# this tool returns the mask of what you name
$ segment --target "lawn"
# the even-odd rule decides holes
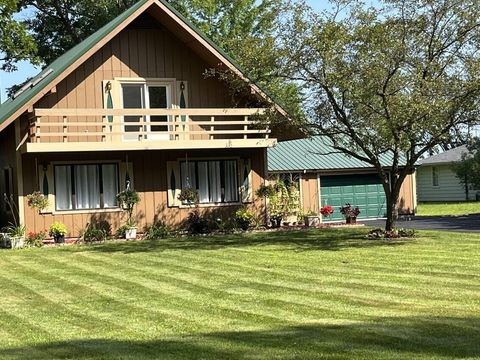
[[[422,216],[449,216],[451,215],[456,216],[470,214],[476,214],[480,213],[480,202],[447,202],[443,203],[419,203],[417,210],[417,215]]]
[[[320,230],[205,238],[160,240],[155,242],[110,243],[103,245],[0,251],[0,268],[2,305],[0,309],[0,359],[342,359],[437,359],[480,358],[480,235],[425,232],[419,238],[400,241],[365,240],[366,229]]]

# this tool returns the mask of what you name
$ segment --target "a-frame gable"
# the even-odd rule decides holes
[[[204,50],[203,52],[206,56],[205,60],[213,66],[221,63],[249,83],[254,93],[267,100],[273,101],[260,87],[251,81],[234,61],[195,27],[169,4],[162,0],[140,0],[140,1],[60,57],[27,84],[25,88],[13,98],[9,100],[0,106],[0,132],[4,129],[29,108],[38,101],[100,49],[142,14],[152,7],[156,7],[158,11],[150,11],[158,20],[183,41],[190,44],[194,51]],[[280,113],[287,116],[286,112],[279,105],[274,103]]]

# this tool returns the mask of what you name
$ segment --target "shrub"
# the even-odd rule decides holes
[[[49,231],[49,235],[53,237],[60,236],[64,236],[66,235],[68,231],[66,226],[63,223],[59,222],[54,222],[50,227]]]
[[[128,188],[115,196],[119,204],[127,211],[128,217],[127,225],[130,228],[134,227],[134,223],[132,218],[133,214],[134,206],[140,202],[140,197],[136,191]]]
[[[85,230],[82,237],[83,241],[87,243],[98,242],[105,242],[110,235],[111,237],[111,228],[110,224],[106,221],[101,221],[101,222],[89,224]]]
[[[146,240],[153,240],[162,239],[166,238],[172,234],[172,232],[168,226],[165,223],[161,222],[157,222],[145,229],[144,238]]]
[[[340,207],[340,211],[344,216],[346,218],[355,218],[360,214],[360,210],[358,207],[354,207],[350,204],[348,203],[344,205],[346,206]]]
[[[240,228],[245,231],[249,228],[252,222],[254,215],[252,212],[245,207],[242,207],[236,211],[235,214],[235,220]]]
[[[325,217],[329,217],[333,214],[335,210],[334,209],[331,205],[327,205],[323,207],[322,207],[320,211],[321,215]]]
[[[195,210],[189,213],[187,220],[187,230],[189,233],[194,235],[199,234],[206,234],[210,232],[209,224],[208,220],[202,217],[198,209],[195,209]]]
[[[30,247],[39,247],[43,246],[43,242],[46,238],[47,230],[44,230],[37,233],[33,232],[29,232],[25,240],[25,244]]]
[[[386,231],[382,229],[378,228],[373,230],[372,230],[367,234],[367,238],[370,239],[383,239],[408,238],[412,238],[416,236],[416,234],[415,230],[411,229],[395,229],[391,231]]]

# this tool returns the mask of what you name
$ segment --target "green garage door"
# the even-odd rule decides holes
[[[322,206],[330,205],[336,208],[331,220],[341,220],[343,217],[339,210],[340,207],[347,203],[354,205],[359,207],[361,212],[358,218],[377,218],[385,216],[386,208],[386,201],[384,191],[378,176],[373,174],[369,175],[353,175],[323,176],[320,178],[321,190],[321,200]]]

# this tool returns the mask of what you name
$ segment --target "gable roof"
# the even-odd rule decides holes
[[[445,164],[457,162],[462,160],[462,155],[469,152],[469,151],[466,145],[463,145],[436,155],[431,156],[425,159],[421,160],[420,165],[426,165]]]
[[[140,0],[131,7],[55,60],[29,82],[30,86],[13,99],[8,100],[0,105],[0,132],[61,81],[129,24],[152,5],[156,5],[177,25],[201,42],[201,46],[209,50],[213,57],[217,59],[246,80],[255,92],[264,98],[273,101],[278,111],[287,117],[286,112],[267,92],[251,81],[245,73],[235,61],[192,24],[165,0]]]
[[[308,171],[333,170],[362,169],[373,169],[373,165],[339,152],[333,149],[331,140],[323,136],[316,136],[309,139],[303,139],[287,141],[278,143],[276,147],[268,149],[268,170],[272,172],[295,172],[307,170]],[[391,166],[392,160],[392,156],[388,154],[384,154],[381,158],[381,162],[383,166],[387,167]]]

